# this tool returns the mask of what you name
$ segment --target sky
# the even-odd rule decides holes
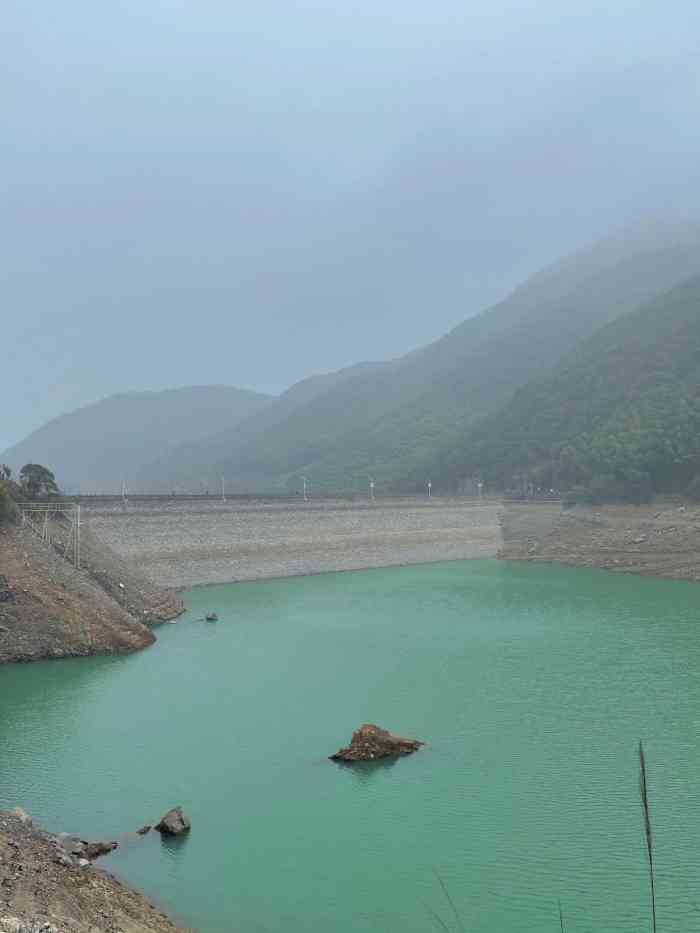
[[[700,218],[700,61],[697,54],[700,8],[692,1],[442,0],[265,0],[243,5],[224,0],[4,1],[0,82],[1,287],[0,450],[60,413],[117,392],[197,384],[226,384],[276,393],[303,377],[365,360],[390,358],[426,343],[500,298],[538,268],[618,227],[661,213]]]

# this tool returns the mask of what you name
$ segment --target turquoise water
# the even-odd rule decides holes
[[[437,928],[433,910],[454,930],[459,929],[440,886],[445,882],[468,931],[527,933],[558,929],[557,898],[561,898],[569,931],[649,930],[647,889],[637,779],[636,741],[646,740],[657,859],[659,929],[667,933],[700,929],[700,586],[557,567],[478,561],[211,587],[186,593],[189,612],[177,625],[160,627],[158,645],[130,657],[73,660],[0,668],[0,806],[21,804],[49,827],[116,839],[179,803],[192,815],[193,832],[183,843],[163,843],[158,835],[126,838],[117,853],[104,862],[181,920],[206,933],[300,931],[416,933]],[[424,751],[394,764],[347,768],[325,760],[366,720],[429,742]],[[211,608],[219,612],[219,624],[193,621]]]

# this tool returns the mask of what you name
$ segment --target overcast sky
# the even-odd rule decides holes
[[[494,0],[257,0],[252,4],[223,0],[63,0],[5,0],[0,28],[2,320],[0,450],[56,414],[117,391],[221,382],[275,393],[309,373],[396,355],[430,340],[495,300],[542,264],[649,212],[697,212],[700,168],[700,8],[696,1]]]

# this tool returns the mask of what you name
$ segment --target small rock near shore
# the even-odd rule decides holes
[[[84,842],[84,858],[85,858],[91,861],[99,857],[110,853],[118,847],[118,843],[115,841],[108,841],[106,842],[100,841],[94,842]]]
[[[374,760],[391,757],[401,757],[417,751],[424,743],[418,740],[397,736],[374,724],[365,724],[353,733],[350,745],[330,756],[330,760],[349,762]]]
[[[191,823],[189,819],[183,811],[182,807],[177,806],[168,811],[154,827],[158,832],[168,835],[179,835],[188,832],[191,828]]]
[[[150,832],[151,828],[152,828],[150,824],[146,824],[140,828],[136,831],[138,835],[145,835]]]

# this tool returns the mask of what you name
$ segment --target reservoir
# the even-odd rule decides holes
[[[694,585],[555,566],[476,560],[195,588],[183,594],[188,610],[176,625],[161,626],[155,647],[128,657],[79,659],[0,667],[0,808],[21,805],[49,829],[120,841],[120,849],[99,864],[134,885],[177,920],[207,933],[360,933],[413,933],[437,929],[524,933],[558,930],[560,900],[567,929],[582,933],[635,933],[650,928],[648,882],[638,784],[637,741],[645,740],[654,839],[659,927],[666,933],[686,933],[700,924],[700,796],[687,788],[700,787],[700,588]],[[400,761],[347,767],[326,760],[366,721],[426,742],[425,749]],[[193,831],[183,842],[132,834],[178,804],[192,817]],[[219,623],[200,621],[209,610],[218,613]]]

